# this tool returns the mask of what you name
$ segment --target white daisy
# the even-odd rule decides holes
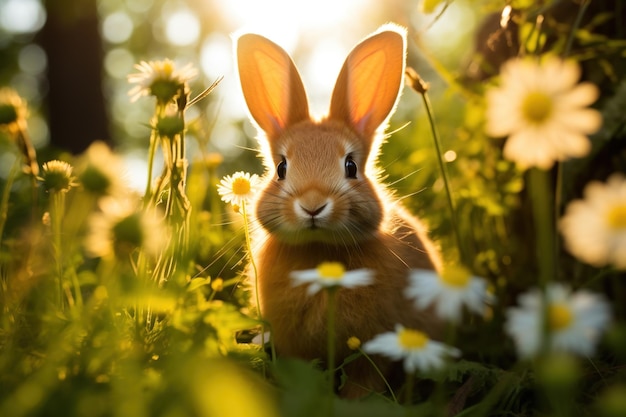
[[[504,156],[525,168],[534,166],[547,170],[557,161],[586,155],[590,150],[590,143],[587,135],[598,130],[602,122],[600,113],[593,109],[588,108],[598,97],[599,89],[589,82],[578,83],[580,76],[580,69],[576,61],[564,61],[556,57],[549,56],[538,60],[530,58],[523,59],[518,58],[507,61],[502,67],[501,72],[500,86],[487,92],[486,96],[488,105],[486,131],[490,136],[499,137],[509,136],[504,148]]]
[[[537,355],[541,348],[544,310],[548,315],[548,348],[550,352],[569,352],[587,356],[592,355],[598,339],[609,323],[610,319],[610,310],[609,305],[602,296],[583,290],[572,293],[571,289],[562,284],[552,283],[546,290],[547,307],[545,307],[542,294],[539,290],[533,290],[519,296],[518,301],[521,306],[509,308],[506,313],[508,318],[504,329],[514,340],[518,353],[522,357],[531,357]]]
[[[298,271],[293,271],[290,276],[294,281],[294,285],[310,284],[307,290],[307,295],[312,295],[318,292],[323,288],[341,287],[350,288],[369,285],[373,282],[374,274],[372,270],[366,269],[361,269],[346,271],[343,265],[338,262],[324,262],[314,269]]]
[[[77,164],[77,174],[83,189],[93,194],[100,196],[109,195],[116,196],[124,194],[128,191],[124,180],[127,176],[127,172],[120,157],[112,151],[110,147],[104,142],[100,141],[94,141],[80,158]]]
[[[363,345],[363,349],[366,353],[383,355],[393,360],[403,360],[403,364],[404,368],[407,373],[412,373],[418,370],[425,372],[437,370],[443,367],[446,357],[458,357],[462,353],[458,349],[440,342],[432,340],[424,333],[420,331],[412,329],[407,329],[400,325],[396,325],[395,332],[388,332],[378,335]]]
[[[27,104],[17,92],[11,88],[7,87],[0,88],[0,129],[5,129],[11,131],[15,131],[21,128],[20,126],[24,123],[28,115],[28,111]]]
[[[137,249],[142,249],[151,255],[158,255],[167,245],[170,238],[162,218],[158,217],[155,212],[144,212],[140,210],[140,199],[128,196],[114,198],[110,196],[102,197],[99,201],[100,211],[92,214],[88,220],[88,232],[84,242],[85,249],[90,256],[96,257],[125,256]]]
[[[254,195],[259,191],[260,183],[260,179],[258,175],[240,171],[223,178],[218,186],[218,193],[223,201],[240,207],[244,202],[249,202]]]
[[[132,102],[143,96],[152,95],[156,97],[161,103],[167,103],[173,99],[179,92],[182,85],[188,82],[195,77],[198,73],[197,69],[190,63],[181,68],[177,69],[175,63],[168,59],[161,61],[143,61],[134,67],[140,72],[128,75],[127,79],[130,84],[138,84],[128,92]]]
[[[77,185],[76,180],[73,174],[73,168],[68,162],[57,160],[52,160],[43,164],[41,177],[42,185],[46,191],[61,192],[66,192]]]
[[[574,201],[569,204],[559,226],[564,238],[567,249],[579,259],[592,265],[600,267],[612,263],[617,269],[626,269],[626,178],[619,174],[614,174],[605,183],[594,181],[588,184],[584,190],[584,199]]]
[[[409,277],[410,281],[409,285],[405,290],[405,295],[409,298],[413,299],[417,308],[425,309],[434,304],[436,314],[441,318],[456,322],[460,321],[463,305],[474,313],[481,314],[485,312],[486,303],[493,301],[493,297],[487,290],[488,283],[484,278],[472,276],[468,270],[461,266],[451,265],[445,267],[440,274],[435,271],[417,269],[411,271]]]

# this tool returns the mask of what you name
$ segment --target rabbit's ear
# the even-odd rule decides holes
[[[278,136],[286,127],[309,117],[308,103],[303,83],[293,62],[287,53],[279,46],[262,36],[254,34],[246,34],[239,37],[237,43],[237,56],[239,76],[244,96],[251,114],[254,119],[263,131],[271,138]]]
[[[395,107],[403,83],[405,66],[406,32],[402,27],[387,25],[384,29],[361,42],[350,52],[339,74],[332,96],[329,114],[329,118],[341,120],[346,122],[365,138],[371,138]]]

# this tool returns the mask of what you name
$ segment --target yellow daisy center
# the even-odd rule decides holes
[[[335,281],[341,280],[345,273],[345,268],[341,263],[337,262],[324,262],[317,267],[317,271],[319,275],[322,279],[333,280],[337,280]]]
[[[626,204],[621,204],[613,207],[608,211],[607,216],[607,222],[611,229],[615,229],[619,230],[626,229]]]
[[[461,266],[449,266],[444,269],[440,276],[441,280],[447,285],[449,286],[462,288],[467,286],[470,281],[471,277],[469,271],[465,268]]]
[[[542,124],[550,117],[553,107],[553,101],[550,96],[542,92],[530,92],[523,98],[521,110],[524,119],[531,124]]]
[[[417,330],[409,329],[402,329],[398,335],[399,344],[406,349],[421,349],[425,347],[429,340],[428,336],[424,333]]]
[[[232,183],[232,192],[236,195],[246,195],[250,192],[251,188],[251,185],[249,180],[243,177],[238,177],[240,178],[235,178]]]
[[[571,323],[573,319],[573,315],[571,309],[567,306],[563,304],[554,304],[550,306],[548,313],[549,326],[551,330],[557,331],[568,327]]]

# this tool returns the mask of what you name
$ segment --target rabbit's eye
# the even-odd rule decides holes
[[[287,162],[285,158],[283,157],[282,161],[278,164],[276,169],[277,175],[279,180],[284,180],[286,175],[287,167]]]
[[[346,177],[352,179],[356,179],[357,177],[357,165],[355,161],[353,160],[351,155],[348,155],[345,160],[345,169]]]

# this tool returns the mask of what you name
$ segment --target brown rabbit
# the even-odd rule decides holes
[[[368,268],[376,272],[374,285],[352,289],[340,289],[337,294],[336,323],[336,350],[339,363],[351,353],[346,344],[348,337],[355,336],[364,342],[383,332],[393,330],[396,323],[433,333],[437,326],[432,316],[416,311],[403,294],[410,268],[438,269],[439,259],[420,222],[406,212],[379,181],[380,173],[375,164],[386,123],[398,100],[403,84],[405,66],[406,30],[394,25],[386,25],[360,43],[350,52],[341,70],[332,95],[329,114],[321,120],[311,118],[304,86],[295,65],[284,50],[264,37],[254,34],[243,34],[237,40],[237,61],[243,93],[252,117],[262,132],[259,139],[267,169],[264,186],[255,205],[255,217],[262,227],[255,239],[253,255],[258,269],[258,287],[262,316],[271,324],[272,336],[278,354],[312,360],[326,358],[327,316],[325,291],[309,296],[304,286],[293,286],[291,271],[315,268],[324,261],[339,261],[348,269]],[[362,357],[345,368],[349,380],[340,393],[348,397],[356,397],[373,390],[383,390],[384,382]],[[389,367],[381,358],[376,359],[386,371]]]

